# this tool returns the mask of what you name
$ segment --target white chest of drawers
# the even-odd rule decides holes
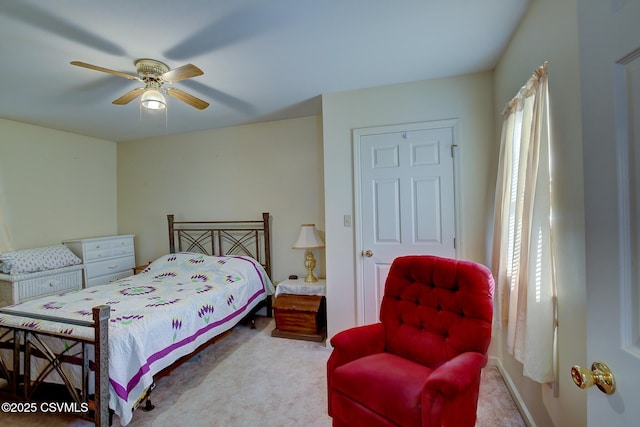
[[[84,273],[84,288],[107,283],[131,275],[133,267],[135,267],[135,259],[133,235],[117,235],[111,236],[67,240],[63,242],[69,249],[82,259],[85,266]]]

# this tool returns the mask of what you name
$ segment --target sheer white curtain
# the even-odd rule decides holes
[[[507,351],[523,364],[523,374],[540,383],[554,382],[556,378],[555,359],[556,314],[555,307],[556,299],[553,249],[550,144],[548,117],[548,85],[547,62],[537,70],[505,109],[496,189],[493,252],[493,270],[498,287],[496,316],[500,325],[507,328]]]

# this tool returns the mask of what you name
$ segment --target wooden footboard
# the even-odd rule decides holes
[[[92,308],[93,321],[88,322],[20,312],[9,308],[0,309],[0,314],[4,314],[24,318],[21,326],[0,324],[0,349],[9,350],[11,361],[0,358],[0,377],[6,381],[6,387],[0,391],[7,401],[21,402],[50,401],[60,400],[60,395],[53,397],[45,389],[48,385],[44,380],[50,373],[55,372],[60,376],[68,393],[66,408],[84,418],[94,421],[96,426],[109,426],[109,414],[108,329],[110,306],[102,305]],[[29,325],[33,319],[93,328],[93,340],[84,338],[76,338],[65,334],[41,331]],[[81,384],[75,384],[62,369],[64,364],[81,366]],[[64,338],[70,345],[60,352],[55,351],[46,343],[47,337]],[[46,361],[47,363],[36,378],[31,378],[32,356]],[[95,395],[90,394],[90,385],[91,371],[93,371]],[[94,359],[90,360],[88,345],[94,345]]]

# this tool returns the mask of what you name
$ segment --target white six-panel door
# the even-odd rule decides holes
[[[613,394],[604,394],[596,386],[586,390],[588,406],[588,426],[634,426],[640,424],[640,265],[638,261],[640,257],[640,0],[579,0],[578,7],[580,46],[584,173],[585,188],[587,327],[587,359],[571,361],[589,370],[594,362],[604,362],[613,372],[618,387]]]
[[[396,256],[412,254],[430,254],[448,257],[455,257],[456,222],[455,217],[454,154],[456,121],[443,121],[360,129],[354,131],[354,170],[356,174],[356,236],[359,246],[357,257],[359,261],[358,288],[358,320],[362,325],[378,321],[379,308],[389,267]]]

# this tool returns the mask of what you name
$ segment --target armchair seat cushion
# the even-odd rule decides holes
[[[385,352],[367,356],[345,364],[335,369],[333,373],[333,388],[337,393],[332,397],[341,400],[340,395],[348,396],[350,400],[375,413],[373,414],[359,414],[360,419],[377,415],[398,425],[407,426],[419,425],[422,416],[421,397],[425,383],[432,370],[425,366],[393,354]],[[332,402],[337,406],[344,406],[344,402]],[[354,418],[359,417],[353,412]],[[351,408],[352,412],[358,410]]]

